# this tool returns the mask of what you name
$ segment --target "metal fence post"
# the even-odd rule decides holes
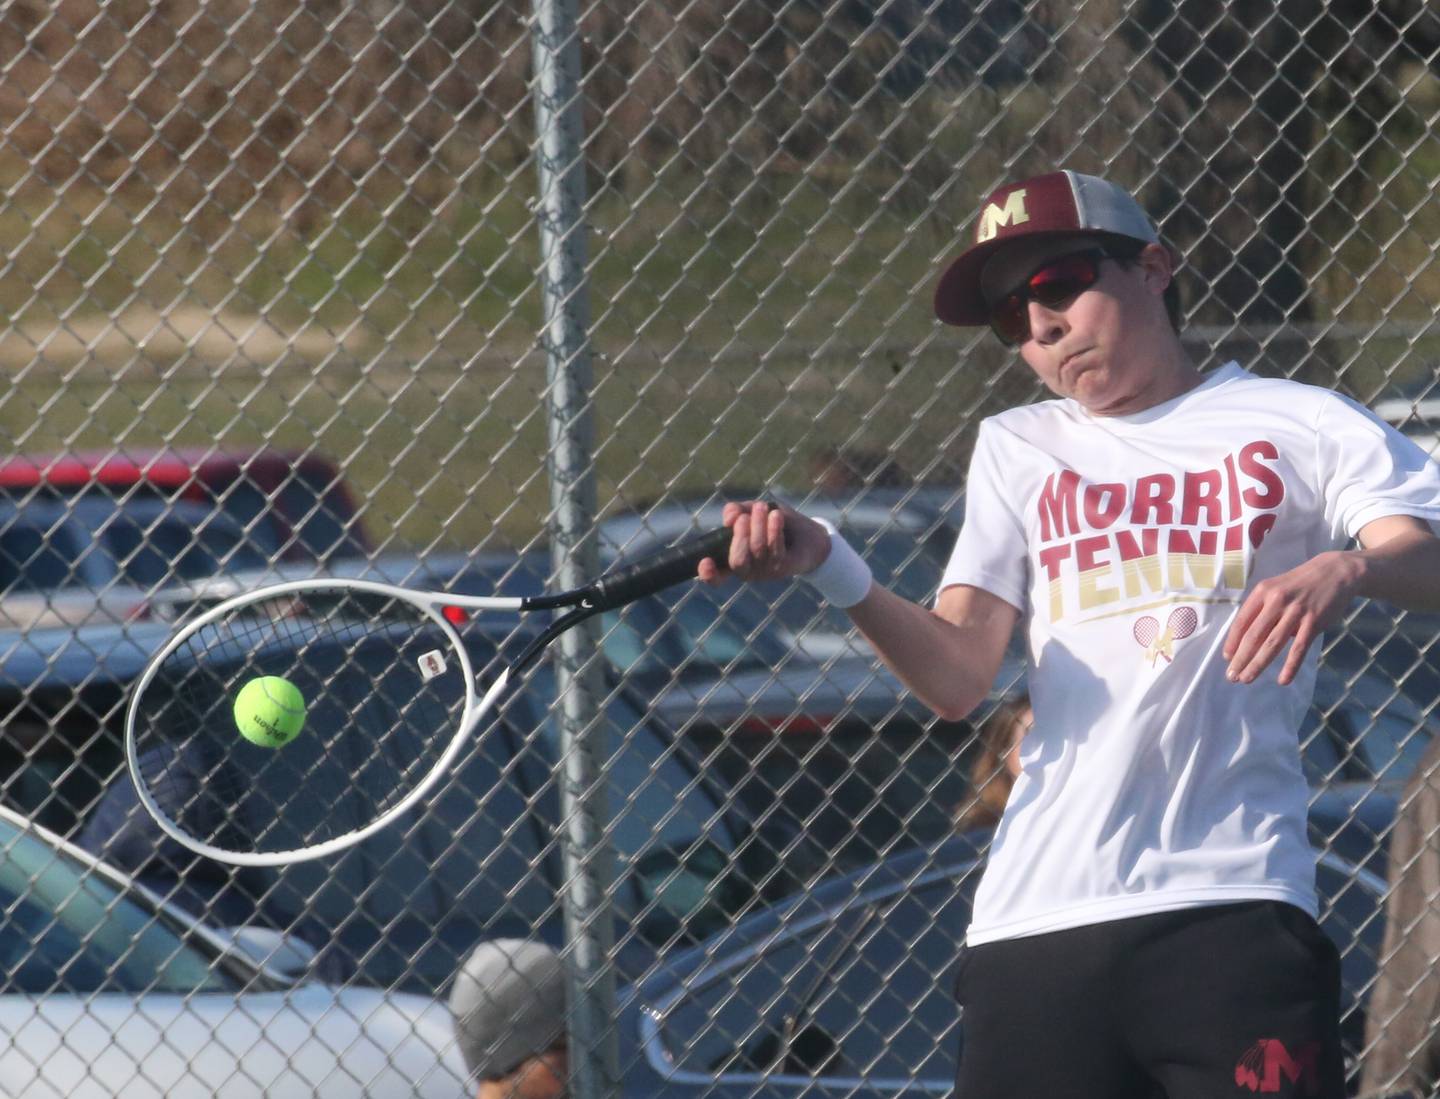
[[[595,575],[599,557],[590,531],[596,511],[591,398],[592,379],[584,213],[585,188],[578,18],[575,0],[536,0],[532,36],[539,197],[536,210],[540,233],[543,312],[542,344],[546,355],[552,561],[561,588],[574,588]],[[563,752],[561,788],[564,883],[562,893],[569,958],[571,1085],[575,1099],[601,1099],[618,1094],[618,1044],[614,1026],[616,990],[611,958],[613,942],[610,890],[614,860],[604,831],[608,817],[603,765],[603,725],[598,719],[603,691],[593,659],[600,635],[593,622],[564,635],[557,658],[560,727]]]

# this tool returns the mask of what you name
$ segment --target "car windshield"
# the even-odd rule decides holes
[[[163,516],[151,522],[143,522],[120,511],[104,528],[103,535],[109,555],[117,562],[121,582],[147,588],[178,580],[199,580],[228,570],[259,569],[266,565],[266,556],[249,542],[240,527],[216,521],[212,515],[194,523],[179,515]]]
[[[952,1080],[958,1048],[960,1014],[953,995],[954,969],[969,918],[975,875],[969,874],[833,908],[822,922],[797,921],[805,930],[771,936],[739,965],[730,957],[708,970],[661,1017],[660,1039],[677,1068],[711,1077],[753,1077],[760,1072],[800,1078],[865,1078],[870,1084]]]
[[[184,994],[206,991],[225,991],[235,987],[205,954],[185,942],[153,913],[126,897],[94,871],[34,835],[21,831],[8,822],[0,822],[0,960],[6,993],[166,992]]]

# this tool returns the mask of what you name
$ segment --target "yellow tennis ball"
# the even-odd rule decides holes
[[[242,737],[258,746],[276,748],[286,745],[299,734],[303,727],[306,715],[304,697],[296,686],[281,676],[264,676],[247,681],[236,697],[233,709],[236,725]]]

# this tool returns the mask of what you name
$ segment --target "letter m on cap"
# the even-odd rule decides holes
[[[1030,216],[1025,203],[1027,192],[1025,188],[1018,188],[1006,196],[1003,203],[991,202],[982,213],[977,229],[977,243],[988,241],[996,237],[1000,229],[1008,225],[1018,225],[1029,221]]]

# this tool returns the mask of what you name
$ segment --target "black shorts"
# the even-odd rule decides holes
[[[963,1010],[963,1040],[955,1099],[1243,1099],[1262,1096],[1344,1099],[1344,1062],[1339,1033],[1340,965],[1338,951],[1313,919],[1297,907],[1280,902],[1258,901],[1155,914],[965,948],[959,964],[958,994]]]

